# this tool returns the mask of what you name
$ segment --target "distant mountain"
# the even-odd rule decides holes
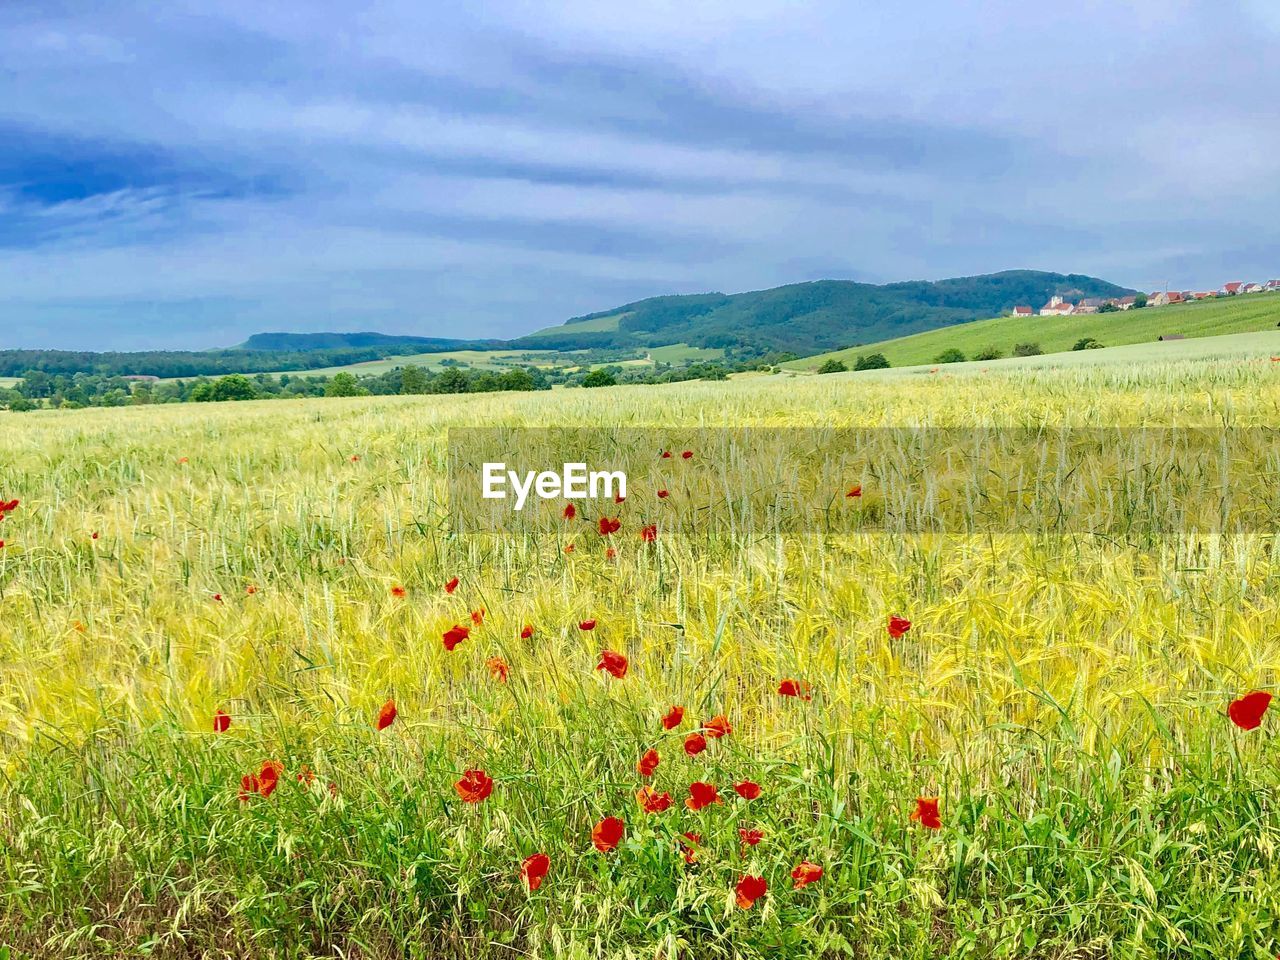
[[[1020,303],[1037,309],[1056,294],[1069,298],[1122,296],[1135,292],[1106,281],[1085,275],[1020,270],[936,281],[912,281],[878,285],[845,281],[818,281],[732,295],[717,293],[655,297],[575,318],[514,341],[511,346],[568,349],[599,347],[655,346],[681,342],[700,347],[753,347],[807,354],[893,338],[958,323],[1001,315]]]
[[[252,351],[295,352],[347,349],[373,349],[392,355],[468,349],[497,349],[505,344],[500,340],[475,340],[394,335],[371,332],[353,333],[264,333],[252,335],[235,349]]]

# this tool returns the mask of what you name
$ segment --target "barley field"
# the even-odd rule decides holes
[[[1280,763],[1265,706],[1280,666],[1280,566],[1271,529],[1212,535],[1010,532],[803,534],[756,528],[733,538],[648,535],[650,501],[630,494],[608,535],[586,520],[545,537],[454,536],[444,492],[448,429],[497,425],[701,428],[720,426],[1273,426],[1280,411],[1280,370],[1269,362],[1218,360],[896,378],[792,377],[547,393],[281,401],[0,415],[0,878],[0,956],[51,958],[777,958],[1273,958],[1280,949]]]

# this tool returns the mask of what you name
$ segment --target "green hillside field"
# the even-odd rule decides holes
[[[790,369],[813,370],[832,357],[852,365],[858,355],[881,352],[894,367],[931,363],[943,351],[954,347],[969,357],[990,346],[1008,357],[1017,343],[1037,343],[1046,354],[1071,350],[1077,341],[1088,336],[1108,346],[1158,341],[1161,335],[1180,334],[1190,338],[1275,329],[1280,322],[1280,295],[1264,293],[1123,312],[1080,316],[1015,318],[1000,317],[941,328],[918,334],[804,358],[784,365]]]

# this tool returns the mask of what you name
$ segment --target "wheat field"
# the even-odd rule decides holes
[[[701,428],[720,426],[1270,426],[1278,418],[1280,372],[1271,362],[1190,361],[1126,367],[994,371],[912,378],[796,377],[546,393],[260,402],[0,415],[0,501],[19,500],[0,524],[0,944],[4,957],[430,957],[1265,958],[1280,951],[1279,774],[1270,716],[1246,730],[1230,703],[1277,682],[1280,579],[1271,531],[1124,537],[1028,531],[824,536],[755,529],[736,538],[643,537],[643,497],[619,506],[623,527],[606,539],[588,524],[545,538],[455,537],[448,521],[444,476],[448,428],[476,425]],[[455,626],[468,633],[451,651],[442,640]]]

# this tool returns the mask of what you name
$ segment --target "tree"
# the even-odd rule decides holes
[[[361,388],[355,376],[347,372],[340,372],[331,379],[325,389],[325,396],[332,397],[351,397],[365,395],[366,391]]]
[[[854,370],[858,371],[878,369],[886,369],[890,367],[890,363],[882,353],[875,353],[864,356],[860,354],[856,359]]]
[[[939,364],[961,362],[966,360],[964,353],[957,348],[952,347],[943,351],[934,358],[934,362]]]
[[[995,346],[991,345],[983,348],[974,355],[974,359],[978,361],[987,361],[1000,359],[1003,355],[1002,351]]]
[[[400,393],[406,395],[427,394],[430,389],[430,379],[425,370],[418,366],[410,365],[400,369]]]
[[[1107,302],[1098,307],[1098,313],[1110,313],[1119,312],[1120,308],[1113,302]]]
[[[828,374],[841,372],[845,372],[849,369],[844,362],[835,358],[831,358],[823,362],[817,370],[817,374]]]
[[[1072,349],[1076,351],[1101,348],[1104,345],[1092,337],[1085,337],[1078,340],[1074,345]]]
[[[1025,357],[1041,355],[1043,351],[1038,343],[1019,343],[1014,346],[1012,352],[1013,356],[1018,357]]]
[[[455,366],[450,366],[432,381],[432,389],[434,393],[457,394],[469,392],[470,388],[470,382],[467,375]]]
[[[616,385],[617,381],[615,376],[605,368],[596,368],[589,372],[582,380],[582,386],[590,388],[612,386]]]
[[[1145,308],[1148,304],[1148,298],[1146,294],[1140,292],[1134,297],[1133,309],[1138,309]]]
[[[220,401],[227,401],[248,400],[256,398],[257,392],[249,378],[240,374],[233,374],[218,378],[213,384],[211,400]]]

